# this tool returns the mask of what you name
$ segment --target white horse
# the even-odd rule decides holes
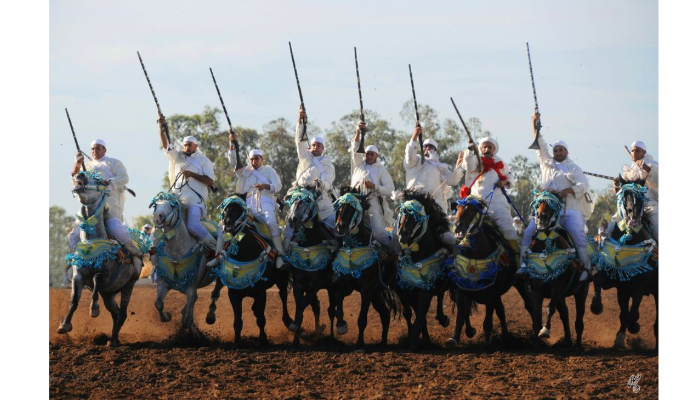
[[[68,254],[67,259],[71,264],[73,269],[71,302],[68,314],[63,319],[57,332],[62,335],[72,330],[71,320],[80,300],[83,287],[87,286],[92,292],[91,314],[93,318],[99,316],[98,294],[102,296],[105,306],[112,316],[113,326],[110,346],[115,347],[119,345],[118,334],[127,317],[127,310],[134,284],[138,280],[141,268],[134,265],[127,256],[127,263],[120,263],[118,259],[119,243],[108,239],[105,224],[105,209],[106,199],[109,194],[108,183],[98,174],[92,171],[84,171],[77,174],[73,179],[74,184],[73,193],[79,196],[82,207],[79,215],[81,234],[81,242],[77,244],[75,252]],[[118,307],[115,299],[116,293],[121,293],[120,302]]]
[[[162,322],[167,322],[171,320],[171,314],[164,311],[164,299],[169,289],[175,289],[186,295],[187,301],[181,312],[182,316],[182,325],[190,334],[194,334],[194,306],[197,299],[197,289],[208,285],[215,279],[208,273],[210,269],[206,265],[205,248],[188,231],[186,227],[186,216],[181,204],[175,195],[161,192],[153,198],[150,207],[154,207],[154,223],[157,230],[155,235],[154,248],[155,253],[151,257],[151,262],[155,267],[158,278],[157,296],[155,306],[159,313]]]

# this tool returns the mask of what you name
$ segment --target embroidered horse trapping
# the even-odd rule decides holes
[[[203,227],[215,238],[219,237],[218,236],[218,227],[217,223],[211,220],[207,219],[201,219],[200,222]]]
[[[499,244],[498,248],[490,255],[486,258],[482,259],[471,259],[459,254],[454,259],[448,259],[445,263],[447,270],[447,276],[459,287],[464,290],[481,290],[493,285],[498,272],[502,271],[504,267],[508,265],[509,259],[503,246]]]
[[[530,277],[546,281],[557,278],[560,275],[567,269],[573,260],[577,258],[577,253],[573,247],[568,249],[557,249],[549,253],[545,252],[541,253],[528,253],[524,261],[526,264],[525,270]]]
[[[318,271],[326,267],[331,258],[331,254],[326,245],[324,244],[321,244],[309,247],[291,246],[291,250],[284,256],[284,260],[295,268],[309,272]]]
[[[335,272],[340,276],[349,274],[356,279],[360,278],[362,272],[373,264],[378,261],[378,253],[370,246],[360,246],[362,247],[346,248],[341,248],[338,252],[332,266],[334,272]]]
[[[436,280],[444,275],[443,261],[434,254],[429,257],[416,263],[411,262],[410,255],[405,255],[400,258],[397,271],[398,279],[397,284],[404,289],[410,289],[417,288],[423,290],[431,290]]]
[[[625,245],[613,239],[607,238],[603,244],[601,251],[598,268],[606,272],[609,278],[621,281],[627,281],[637,275],[651,271],[655,268],[649,264],[649,258],[655,254],[655,247],[650,243],[643,242],[635,245]]]
[[[263,276],[270,258],[268,256],[270,248],[268,247],[255,260],[241,262],[228,257],[223,257],[220,265],[213,270],[225,285],[230,289],[239,290],[254,286],[260,280],[266,281],[268,279]]]
[[[185,289],[196,279],[201,260],[204,253],[200,245],[195,245],[191,251],[187,255],[180,259],[175,259],[169,256],[165,251],[165,241],[161,241],[157,246],[155,250],[158,260],[156,266],[156,271],[159,279],[164,279],[170,287],[184,293]]]
[[[80,242],[76,245],[75,252],[67,254],[65,258],[68,263],[75,266],[79,269],[84,267],[100,269],[104,260],[117,260],[117,254],[119,250],[119,245],[112,241],[107,239],[94,239],[87,242]]]

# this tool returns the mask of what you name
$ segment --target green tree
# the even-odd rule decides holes
[[[587,223],[589,234],[593,236],[597,234],[597,229],[601,225],[603,218],[609,222],[611,217],[617,212],[617,206],[616,201],[617,197],[611,184],[607,188],[597,192],[597,196],[594,210]]]
[[[132,220],[131,229],[135,229],[140,231],[144,224],[149,224],[153,227],[153,215],[151,214],[146,214],[148,215],[144,215],[133,217],[132,216]]]
[[[533,191],[538,188],[541,177],[541,173],[538,162],[529,162],[526,156],[518,155],[511,160],[509,165],[510,171],[514,179],[514,185],[509,194],[511,199],[527,224],[530,219],[530,205],[534,199],[534,195]]]
[[[64,273],[66,269],[66,264],[65,257],[69,251],[69,235],[74,226],[74,218],[66,214],[65,210],[58,206],[51,206],[49,210],[49,282],[50,286],[62,286],[64,282]]]
[[[296,177],[296,172],[298,164],[298,157],[296,151],[296,146],[292,124],[284,118],[279,118],[269,122],[263,126],[260,138],[260,148],[264,153],[264,163],[275,169],[281,179],[282,187],[277,197],[283,197],[294,181]]]

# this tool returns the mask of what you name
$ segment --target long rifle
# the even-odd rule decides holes
[[[415,92],[413,79],[412,74],[411,66],[409,63],[409,71],[411,83],[413,97],[415,113],[416,117],[416,127],[420,127],[420,122],[418,107]],[[422,132],[419,135],[419,144],[420,148],[421,164],[424,164],[425,160],[423,145],[423,141]]]
[[[296,81],[299,95],[301,103],[301,108],[305,115],[306,115],[306,111],[302,93],[299,80],[291,43],[289,42],[290,53],[293,64]],[[299,141],[308,141],[307,132],[307,115],[302,119],[302,131],[301,136]]]
[[[65,108],[66,113],[69,123],[72,133],[73,137],[77,150],[79,153],[83,153],[80,148],[77,140],[70,116],[68,112],[67,108]],[[86,167],[85,166],[84,161],[81,162],[83,172],[84,171],[86,171]]]
[[[469,140],[469,144],[475,144],[469,130],[458,109],[452,97],[450,97],[450,99],[456,111],[463,126],[467,133]],[[482,168],[481,163],[481,159],[478,148],[475,149],[478,165],[478,171],[481,172]]]
[[[355,59],[356,70],[358,90],[360,103],[360,120],[363,124],[365,121],[361,89],[360,83],[359,68],[357,57],[356,47],[354,47]],[[366,127],[361,129],[360,133],[361,135],[359,146],[356,153],[365,153],[364,142],[366,131]]]
[[[529,43],[526,42],[528,56],[528,60],[531,78],[533,93],[535,104],[535,113],[539,115],[539,110],[537,98],[536,93],[534,78],[532,67],[529,47]],[[536,128],[536,136],[534,142],[527,149],[532,149],[539,150],[540,148],[538,141],[539,135],[540,137],[541,123],[541,122],[538,116],[535,128]]]
[[[158,112],[160,117],[163,117],[163,115],[157,98],[150,80],[148,75],[146,69],[139,52],[137,50],[137,54],[144,73],[148,83],[149,87],[154,99],[157,106]],[[169,144],[172,143],[170,137],[169,133],[169,129],[166,122],[164,125],[164,130]]]
[[[586,175],[587,175],[605,179],[614,181],[616,178],[610,176],[593,173],[584,171],[582,172]]]
[[[231,133],[234,134],[233,128],[223,100],[215,78],[211,67],[210,72],[216,88],[217,93],[227,120]],[[240,151],[238,140],[234,140],[233,143],[236,155],[236,165],[235,169],[237,170],[245,167],[244,166],[240,159],[240,154],[239,149]]]

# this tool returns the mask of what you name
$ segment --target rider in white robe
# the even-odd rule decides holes
[[[129,181],[128,173],[122,162],[117,159],[106,156],[106,143],[100,139],[96,139],[91,145],[92,160],[85,164],[87,170],[93,170],[109,182],[109,194],[106,200],[105,222],[107,233],[114,237],[117,241],[126,247],[134,260],[139,259],[135,264],[139,267],[141,254],[137,247],[132,244],[128,229],[123,223],[123,215],[126,185]],[[75,226],[69,240],[70,249],[74,249],[80,238],[79,226]],[[78,152],[71,175],[77,174],[80,170],[84,159],[82,154]]]
[[[561,212],[560,223],[568,231],[575,243],[577,253],[586,270],[581,273],[580,281],[585,281],[592,273],[587,244],[585,229],[584,208],[585,194],[588,190],[588,181],[581,168],[568,157],[568,147],[564,141],[558,141],[553,144],[554,157],[550,154],[548,145],[540,133],[538,139],[539,149],[536,150],[541,171],[541,178],[542,190],[548,190],[556,194],[561,200],[563,208]],[[521,244],[521,258],[529,248],[536,226],[534,219],[532,219],[524,232]],[[536,136],[536,127],[539,122],[539,113],[534,113],[533,118],[533,132]],[[521,267],[517,273],[521,276],[526,271]]]
[[[360,129],[364,128],[364,122],[360,122],[349,151],[351,155],[351,187],[360,189],[361,193],[368,194],[369,208],[366,212],[369,216],[372,232],[372,237],[381,243],[389,246],[390,236],[385,228],[394,224],[393,213],[388,204],[388,199],[394,190],[394,183],[387,169],[378,159],[378,148],[373,145],[367,146],[364,154],[358,153]]]

